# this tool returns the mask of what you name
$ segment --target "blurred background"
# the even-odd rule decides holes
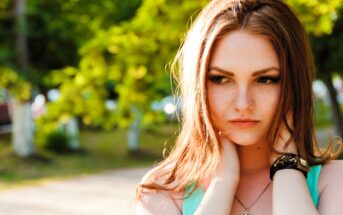
[[[134,196],[135,186],[147,170],[171,150],[180,128],[178,122],[182,102],[176,94],[175,83],[170,74],[170,64],[191,21],[209,0],[29,0],[0,0],[0,214],[133,214],[132,208],[128,203]],[[303,22],[310,37],[316,63],[317,72],[313,87],[315,97],[315,123],[319,144],[324,147],[334,134],[343,137],[343,0],[285,0],[292,6]]]

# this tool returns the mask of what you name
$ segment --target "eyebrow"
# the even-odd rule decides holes
[[[272,66],[273,67],[269,67],[264,69],[258,70],[253,72],[252,76],[257,76],[268,72],[273,70],[278,71],[280,71],[280,69],[276,67]],[[225,70],[216,66],[213,66],[209,68],[208,71],[212,70],[216,70],[216,71],[227,74],[229,76],[234,76],[234,73],[230,71]]]

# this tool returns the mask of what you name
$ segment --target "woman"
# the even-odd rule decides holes
[[[324,153],[320,152],[314,136],[312,83],[314,69],[309,42],[303,27],[295,15],[286,4],[278,0],[213,0],[205,7],[191,28],[176,58],[179,68],[178,79],[184,104],[183,111],[182,129],[173,150],[167,158],[145,175],[137,190],[137,214],[265,214],[343,214],[343,184],[340,180],[343,176],[343,161],[333,161],[343,149],[333,152],[333,142]]]

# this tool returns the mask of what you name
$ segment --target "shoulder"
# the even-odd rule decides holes
[[[343,160],[332,160],[327,163],[322,165],[322,167],[318,184],[319,189],[319,193],[320,193],[324,190],[327,185],[335,181],[335,180],[343,178]]]
[[[324,185],[325,185],[333,181],[338,179],[341,180],[343,176],[343,160],[332,160],[327,163],[323,165],[322,164],[322,169],[320,175],[320,179]]]
[[[322,166],[322,169],[320,175],[319,184],[318,184],[320,196],[318,210],[324,214],[343,214],[343,207],[342,209],[343,201],[343,160],[332,160]]]
[[[160,214],[162,210],[166,214],[181,214],[182,202],[181,198],[183,197],[183,193],[174,193],[170,191],[160,190],[149,190],[145,189],[136,205],[136,214],[148,215]],[[141,180],[140,184],[144,184],[152,182],[159,184],[163,182],[166,176],[160,175],[161,170],[156,167],[147,172]],[[152,177],[157,175],[159,177]]]
[[[328,170],[330,171],[337,170],[341,172],[341,168],[343,167],[343,160],[332,160],[327,163],[323,165],[323,170],[329,169]]]
[[[157,184],[162,184],[167,178],[168,173],[172,170],[171,168],[173,167],[169,166],[163,168],[159,168],[158,166],[149,170],[143,177],[140,183],[141,184],[143,184],[153,182]],[[175,181],[170,185],[171,187],[177,185],[177,181]]]

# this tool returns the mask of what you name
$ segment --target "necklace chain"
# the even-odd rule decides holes
[[[235,194],[235,198],[238,202],[244,209],[245,211],[241,214],[244,215],[249,215],[249,210],[259,199],[264,193],[267,189],[271,183],[273,181],[270,181],[260,194],[252,204],[248,207],[247,207],[238,199],[236,195]]]

